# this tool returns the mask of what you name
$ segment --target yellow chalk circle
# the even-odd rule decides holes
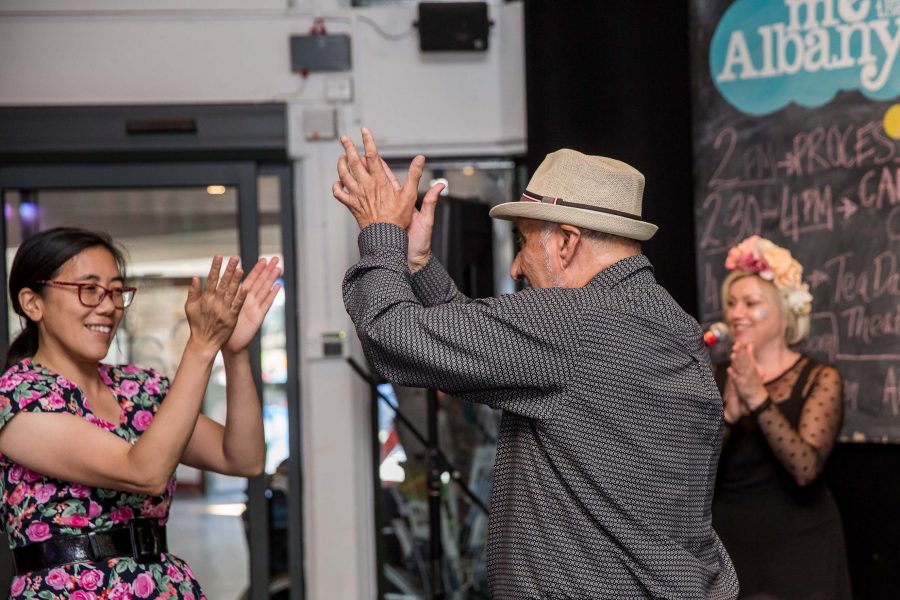
[[[884,121],[884,129],[888,136],[894,139],[900,139],[900,104],[895,104],[890,107],[885,114]]]

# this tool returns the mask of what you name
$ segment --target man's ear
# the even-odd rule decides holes
[[[559,228],[562,234],[562,242],[559,249],[561,262],[563,267],[568,267],[574,259],[582,240],[582,232],[580,228],[566,224],[560,224]]]
[[[19,303],[24,313],[31,321],[38,322],[42,319],[43,313],[43,301],[42,297],[31,289],[26,287],[20,290],[18,297]]]

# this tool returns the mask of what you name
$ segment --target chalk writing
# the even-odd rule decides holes
[[[799,240],[801,234],[821,230],[832,230],[834,222],[833,215],[833,204],[831,187],[826,185],[823,189],[815,188],[802,189],[799,193],[792,193],[788,186],[783,187],[780,224],[779,225],[781,232],[787,237],[795,242]]]
[[[900,199],[898,192],[900,188],[900,167],[895,170],[885,167],[879,170],[871,170],[865,173],[860,180],[858,192],[858,200],[860,205],[867,208],[875,208],[880,210],[885,204],[896,205]]]
[[[893,367],[889,367],[885,379],[883,397],[882,401],[884,405],[890,409],[892,415],[896,416],[900,415],[900,395],[898,395],[897,382],[895,372]]]
[[[867,270],[860,272],[853,271],[848,265],[848,261],[855,253],[845,252],[825,261],[824,266],[831,271],[831,279],[834,284],[833,302],[836,304],[861,300],[867,303],[886,295],[895,296],[900,295],[900,275],[897,270],[897,257],[893,251],[889,250],[880,253],[870,261],[871,272]]]
[[[886,233],[889,241],[900,241],[900,206],[893,208],[886,220]]]
[[[846,321],[846,335],[848,340],[858,339],[868,344],[876,338],[886,336],[900,336],[900,303],[893,310],[868,315],[865,306],[855,306],[842,310],[841,315]]]
[[[843,382],[844,386],[844,404],[845,412],[857,412],[859,409],[859,391],[860,387],[859,382],[852,379],[844,378]]]
[[[886,111],[897,102],[895,95],[878,102],[854,92],[841,92],[818,109],[803,100],[768,113],[740,112],[713,83],[718,72],[710,71],[708,44],[697,44],[695,64],[703,104],[695,120],[695,201],[699,314],[706,324],[722,318],[720,284],[725,276],[724,259],[728,249],[750,235],[761,235],[789,249],[804,267],[803,278],[814,298],[810,333],[800,350],[837,365],[844,379],[845,420],[842,439],[900,441],[900,259],[900,141],[887,135],[884,123]],[[790,5],[807,7],[797,20],[798,36],[806,23],[827,21],[826,2],[798,1]],[[742,65],[765,70],[768,56],[764,50],[755,63],[743,65],[736,55],[731,56],[735,77],[743,77]],[[696,9],[713,23],[722,15],[698,0]],[[900,0],[880,4],[883,15],[900,15]],[[759,31],[759,26],[748,31],[774,44],[776,29]],[[815,55],[815,60],[842,61],[835,46],[836,55]],[[725,359],[726,347],[712,349],[715,356]],[[846,2],[848,8],[865,4]]]

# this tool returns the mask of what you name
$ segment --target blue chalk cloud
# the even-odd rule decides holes
[[[889,100],[900,96],[900,3],[887,0],[738,0],[726,10],[712,37],[709,53],[710,74],[717,89],[729,103],[746,114],[761,115],[777,111],[792,102],[805,107],[817,107],[829,103],[839,91],[858,90],[872,100]],[[807,11],[814,6],[813,15]]]

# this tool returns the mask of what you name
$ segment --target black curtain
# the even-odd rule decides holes
[[[691,122],[688,22],[688,3],[665,0],[638,2],[623,0],[596,2],[569,2],[526,0],[525,9],[528,126],[528,167],[532,173],[547,153],[566,146],[588,154],[604,155],[627,162],[645,174],[646,182],[643,211],[645,219],[659,226],[657,233],[643,248],[655,267],[657,279],[690,314],[697,315],[692,182]]]

